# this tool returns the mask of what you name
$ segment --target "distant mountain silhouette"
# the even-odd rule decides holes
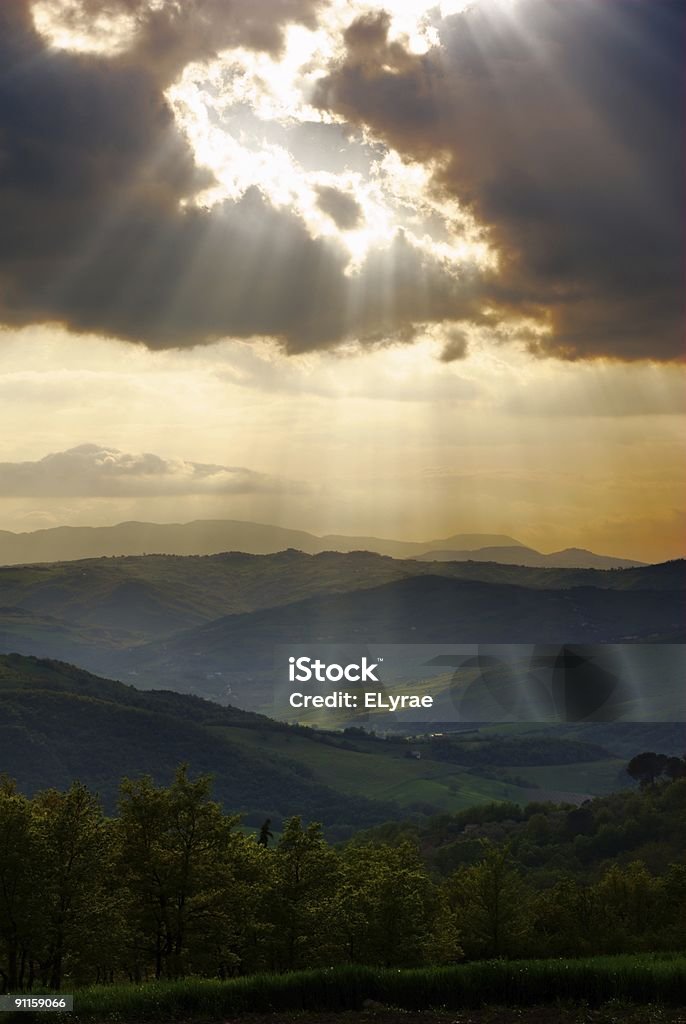
[[[162,524],[132,521],[104,527],[59,527],[24,533],[0,532],[0,565],[11,565],[75,560],[108,556],[156,554],[185,555],[205,555],[234,551],[256,554],[269,554],[291,548],[311,554],[326,551],[347,552],[365,550],[396,558],[416,558],[432,560],[477,560],[545,567],[552,566],[587,568],[627,567],[643,564],[632,560],[608,557],[574,549],[547,555],[526,547],[510,536],[493,534],[458,534],[445,538],[415,542],[364,536],[327,535],[319,536],[303,531],[237,520],[199,520],[183,524]]]
[[[326,535],[316,539],[320,545],[319,550],[334,550],[341,551],[368,550],[393,557],[416,557],[423,551],[431,551],[449,548],[453,549],[458,548],[468,551],[475,550],[486,546],[523,547],[518,540],[506,535],[476,534],[455,534],[447,538],[433,540],[425,542],[415,542],[391,540],[381,538],[364,536]]]
[[[105,527],[60,527],[19,534],[0,531],[0,564],[12,564],[74,560],[94,557],[151,554],[175,554],[179,555],[212,554],[231,550],[259,554],[270,553],[288,548],[295,548],[307,551],[319,550],[318,539],[306,532],[247,522],[227,520],[200,520],[184,524],[162,524],[131,521]]]
[[[599,555],[584,549],[570,548],[546,554],[522,545],[510,546],[486,546],[471,550],[428,550],[414,557],[421,561],[474,561],[545,568],[614,569],[635,567],[645,564],[638,561],[611,556]]]

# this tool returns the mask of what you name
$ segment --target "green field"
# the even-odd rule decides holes
[[[403,1011],[436,1009],[455,1010],[490,1005],[516,1007],[572,1002],[597,1006],[615,999],[636,1004],[686,1005],[686,955],[600,957],[574,960],[490,961],[440,968],[397,970],[351,966],[274,975],[262,974],[222,981],[191,978],[174,982],[89,987],[76,992],[73,1019],[136,1021],[200,1018],[220,1020],[230,1014],[264,1012],[361,1010],[368,1001]]]
[[[537,767],[505,766],[489,777],[453,764],[432,760],[425,756],[426,745],[419,742],[415,746],[424,755],[418,760],[403,756],[407,747],[391,742],[355,737],[354,744],[342,745],[344,741],[316,742],[314,737],[286,732],[259,733],[252,729],[231,727],[231,740],[243,743],[252,751],[277,754],[307,766],[315,780],[350,796],[365,796],[373,800],[393,801],[404,807],[419,803],[429,803],[438,810],[455,812],[476,804],[498,800],[525,803],[532,800],[562,799],[566,793],[571,801],[587,794],[602,795],[617,789],[617,779],[626,762],[613,758],[576,765],[552,765]],[[505,780],[509,773],[528,784],[518,785]]]
[[[623,772],[625,776],[626,761],[622,759],[608,759],[610,760],[580,764],[552,765],[529,767],[519,767],[515,770],[519,776],[530,781],[532,786],[536,786],[544,790],[553,790],[560,793],[569,792],[587,792],[596,795],[606,795],[618,790]]]
[[[482,778],[456,766],[425,759],[416,760],[402,756],[402,748],[394,744],[371,740],[355,740],[356,751],[330,743],[315,742],[308,737],[285,733],[272,733],[267,737],[250,729],[231,728],[230,733],[233,740],[239,739],[251,748],[259,747],[263,753],[266,749],[308,766],[316,780],[346,794],[361,796],[384,801],[391,800],[403,807],[421,802],[429,803],[438,810],[455,811],[480,803],[496,800],[522,800],[525,796],[525,790],[494,780]]]

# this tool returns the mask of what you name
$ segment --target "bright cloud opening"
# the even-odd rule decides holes
[[[353,18],[374,10],[368,5],[335,2],[330,6],[316,31],[293,25],[287,29],[284,52],[277,57],[243,48],[227,50],[214,60],[190,64],[166,94],[178,123],[191,144],[198,164],[211,170],[217,183],[194,199],[206,208],[227,199],[237,200],[251,187],[256,187],[275,208],[289,208],[301,218],[313,238],[329,238],[342,245],[349,255],[348,274],[359,271],[371,250],[388,249],[400,229],[409,243],[457,274],[465,265],[494,266],[497,258],[477,225],[454,199],[437,196],[430,186],[437,162],[415,163],[404,161],[397,152],[366,133],[348,131],[342,120],[310,104],[314,86],[343,51],[343,31]],[[433,4],[407,4],[398,0],[388,8],[392,18],[389,34],[417,52],[416,46]],[[360,218],[354,225],[342,224],[323,209],[319,198],[322,188],[336,191],[359,206]],[[429,33],[427,46],[438,41]],[[295,156],[299,146],[306,155]]]

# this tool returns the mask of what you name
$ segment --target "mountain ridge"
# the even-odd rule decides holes
[[[0,565],[16,565],[77,560],[94,557],[130,556],[150,554],[206,555],[232,551],[243,551],[250,554],[268,554],[291,548],[313,554],[331,550],[346,552],[365,550],[396,558],[416,558],[431,552],[455,552],[461,561],[469,552],[481,552],[477,560],[486,560],[488,551],[496,552],[487,559],[496,561],[499,550],[509,563],[517,552],[528,553],[532,565],[554,565],[553,554],[545,555],[506,535],[465,533],[424,541],[406,541],[360,535],[327,534],[320,536],[305,531],[241,520],[195,520],[187,523],[160,523],[129,521],[109,526],[61,526],[20,533],[0,530]],[[607,556],[570,548],[566,552],[581,551],[583,557],[572,566],[577,568],[596,567],[598,560],[608,560],[606,567],[629,567],[644,564],[638,561]]]
[[[427,550],[422,555],[412,557],[422,561],[474,561],[493,562],[505,565],[518,565],[533,568],[563,568],[608,569],[638,568],[647,564],[639,561],[598,554],[587,549],[572,547],[544,554],[528,546],[487,546],[470,550]]]

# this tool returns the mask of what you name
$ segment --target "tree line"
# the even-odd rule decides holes
[[[545,890],[533,890],[507,847],[482,840],[479,859],[441,879],[429,869],[416,842],[352,841],[339,849],[328,844],[318,824],[304,825],[298,816],[285,822],[276,841],[267,822],[257,835],[244,831],[237,816],[226,813],[211,797],[210,777],[192,779],[182,766],[169,787],[156,786],[150,778],[122,781],[117,817],[106,817],[96,796],[78,782],[65,792],[51,790],[26,798],[9,779],[0,780],[0,989],[8,991],[112,981],[199,976],[214,977],[350,963],[396,967],[443,964],[470,958],[565,955],[683,948],[686,938],[686,865],[679,863],[657,878],[641,862],[609,866],[598,879],[562,878]]]

